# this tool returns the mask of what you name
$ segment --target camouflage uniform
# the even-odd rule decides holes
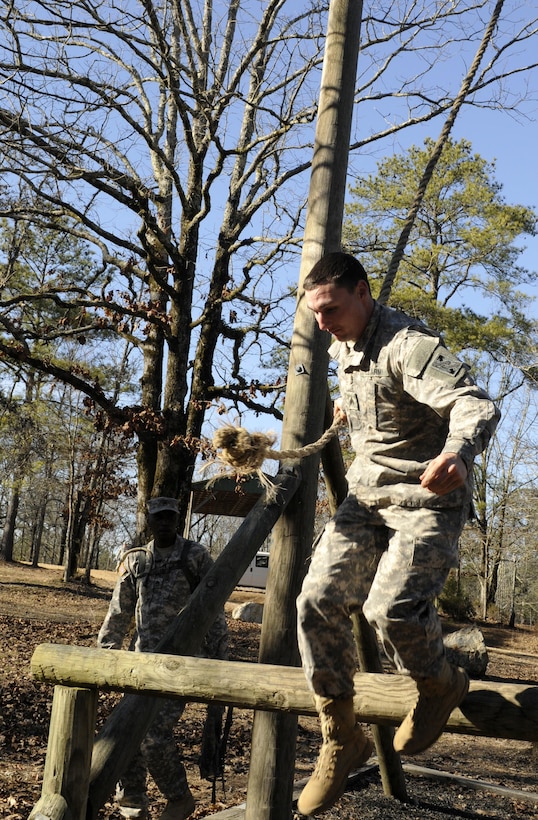
[[[432,601],[441,591],[450,568],[457,565],[457,543],[471,506],[473,458],[487,446],[500,414],[488,395],[474,384],[465,365],[447,351],[440,339],[418,321],[378,303],[359,342],[335,342],[328,352],[338,360],[341,392],[355,456],[347,475],[349,494],[325,529],[315,552],[298,601],[298,640],[307,681],[315,694],[333,699],[352,695],[356,656],[349,614],[362,610],[377,631],[385,651],[400,672],[414,676],[435,677],[444,659],[440,622]],[[443,452],[459,454],[469,470],[465,486],[441,496],[422,488],[419,478],[430,460]]]
[[[191,589],[211,568],[213,562],[205,546],[178,536],[171,552],[156,550],[153,540],[142,548],[128,551],[120,565],[120,576],[115,587],[108,611],[98,636],[98,647],[120,650],[135,618],[135,629],[129,646],[131,650],[145,652],[155,651],[157,644],[164,635],[171,621],[189,601]],[[150,773],[161,793],[170,801],[178,800],[187,790],[186,774],[174,736],[174,729],[184,709],[183,701],[165,699],[137,754],[122,777],[120,788],[124,793],[123,802],[128,805],[143,804],[146,792],[146,770]],[[228,659],[228,636],[226,622],[223,611],[217,618],[205,638],[201,652],[202,656],[220,659]],[[189,577],[184,570],[181,551],[188,546],[186,565]]]

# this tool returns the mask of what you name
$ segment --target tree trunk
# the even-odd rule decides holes
[[[68,544],[68,558],[66,562],[64,581],[67,581],[74,576],[79,565],[83,542],[88,521],[89,506],[90,502],[86,495],[79,491],[77,491],[70,515],[70,522]]]
[[[2,539],[0,549],[0,558],[7,562],[13,562],[14,535],[20,498],[18,489],[13,489],[9,499],[2,535]]]
[[[99,559],[100,529],[98,523],[94,522],[90,530],[89,536],[87,540],[87,553],[85,571],[85,581],[89,586],[91,583],[91,569],[99,567]]]
[[[140,383],[141,387],[141,405],[151,413],[158,414],[161,408],[162,383],[163,379],[164,339],[162,330],[154,324],[150,324],[146,340],[143,346],[143,370]],[[150,429],[139,433],[138,437],[137,460],[137,476],[138,480],[137,497],[137,510],[136,543],[141,544],[146,540],[147,528],[146,501],[150,497],[154,481],[157,459],[157,437],[156,432]],[[162,307],[161,301],[162,295],[154,280],[150,280],[150,301]]]
[[[57,562],[59,566],[63,566],[65,557],[67,544],[68,532],[69,521],[67,515],[63,514],[62,517],[62,522],[60,539],[59,546],[59,552]]]
[[[40,500],[35,522],[34,523],[32,534],[32,544],[31,549],[32,567],[38,567],[41,546],[43,533],[47,502],[46,496]]]

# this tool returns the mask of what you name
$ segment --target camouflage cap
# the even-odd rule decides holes
[[[152,498],[148,501],[147,506],[148,513],[151,515],[166,511],[171,511],[177,513],[179,512],[177,499],[169,497],[155,497],[157,498]]]

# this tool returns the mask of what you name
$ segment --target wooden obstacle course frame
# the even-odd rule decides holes
[[[42,795],[30,816],[31,820],[85,820],[88,814],[91,750],[95,731],[97,698],[99,690],[130,692],[143,702],[148,697],[179,698],[197,702],[216,702],[249,709],[315,716],[316,712],[301,668],[152,653],[135,653],[123,650],[113,651],[68,645],[42,644],[35,648],[30,667],[35,680],[55,685]],[[471,681],[469,692],[461,706],[452,712],[446,727],[447,732],[538,742],[538,685],[498,681]],[[358,672],[355,677],[355,710],[361,722],[392,726],[398,725],[416,700],[417,691],[413,680],[402,675]]]

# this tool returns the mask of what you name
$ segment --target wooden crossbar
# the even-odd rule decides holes
[[[135,653],[121,650],[113,651],[68,645],[42,644],[37,647],[31,661],[32,674],[36,680],[64,686],[119,691],[142,695],[176,697],[197,702],[215,702],[259,710],[280,711],[315,716],[316,712],[302,672],[300,668],[149,653]],[[461,706],[453,711],[446,726],[446,731],[458,733],[538,742],[538,684],[519,683],[500,681],[471,681],[469,692]],[[414,682],[410,678],[394,674],[357,673],[355,677],[355,710],[361,722],[398,726],[416,700],[417,692]]]

